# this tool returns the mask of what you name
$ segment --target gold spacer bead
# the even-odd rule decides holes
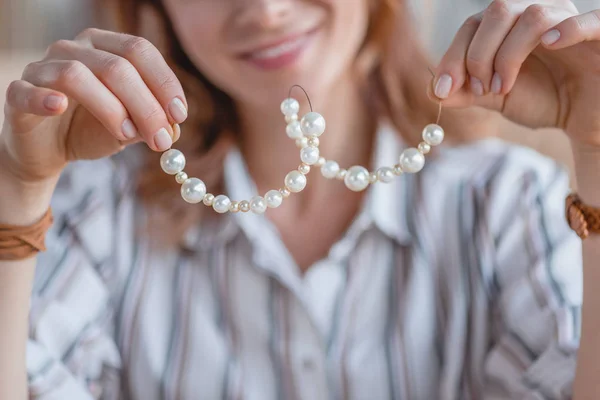
[[[304,163],[303,163],[298,167],[298,171],[302,173],[303,175],[307,175],[310,172],[311,168],[310,166]]]
[[[203,201],[204,205],[209,206],[209,207],[212,206],[215,196],[213,194],[207,193],[204,197]]]
[[[249,201],[245,200],[239,202],[239,207],[240,211],[246,213],[250,211],[250,206]]]
[[[279,190],[279,191],[284,198],[288,198],[291,194],[291,193],[288,189],[284,188],[280,189]]]

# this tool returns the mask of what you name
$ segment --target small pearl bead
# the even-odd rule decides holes
[[[274,190],[270,190],[270,191],[266,193],[265,198],[266,203],[269,208],[276,208],[280,206],[282,204],[283,200],[283,195],[279,192],[281,191]]]
[[[283,198],[288,198],[291,194],[292,193],[288,190],[284,188],[280,189],[279,190]]]
[[[258,214],[262,214],[266,211],[267,207],[267,204],[264,198],[259,196],[255,196],[257,197],[253,197],[250,201],[250,208],[253,213]]]
[[[310,172],[311,168],[309,165],[303,163],[298,167],[298,171],[305,175],[306,175]]]
[[[378,177],[377,172],[371,172],[369,175],[369,183],[372,184],[376,183],[378,179]]]
[[[298,101],[292,98],[286,98],[281,104],[280,108],[282,113],[286,116],[291,116],[295,114],[298,114],[300,107]]]
[[[312,137],[308,139],[308,145],[314,147],[318,147],[320,144],[320,142],[318,138],[316,137]]]
[[[443,142],[445,134],[443,129],[439,125],[435,124],[430,124],[424,128],[422,136],[424,141],[431,146],[435,146],[439,145]]]
[[[314,112],[308,112],[301,120],[301,129],[305,136],[319,136],[323,134],[326,128],[326,124],[325,120],[321,114]]]
[[[369,171],[365,168],[361,166],[354,166],[349,168],[344,178],[344,182],[347,188],[353,191],[358,192],[364,190],[369,184]]]
[[[306,137],[302,137],[304,138],[298,139],[297,138],[296,143],[297,147],[301,149],[307,147],[308,145],[308,140]]]
[[[400,157],[399,164],[401,165],[404,172],[413,173],[419,172],[423,169],[425,162],[425,158],[423,154],[419,152],[417,148],[409,148],[404,150]]]
[[[320,157],[319,160],[318,160],[316,165],[320,167],[321,167],[326,163],[326,159],[324,157]]]
[[[240,201],[239,205],[240,211],[246,213],[250,211],[250,203],[246,200],[242,200],[244,201]]]
[[[285,178],[285,185],[287,189],[291,192],[296,193],[300,192],[306,187],[307,181],[306,177],[298,171],[290,171]]]
[[[403,174],[403,171],[401,165],[397,164],[396,164],[393,169],[394,175],[399,176]]]
[[[338,174],[337,172],[336,178],[339,180],[344,180],[347,174],[347,170],[345,169],[339,169]]]
[[[394,172],[392,168],[388,167],[380,167],[377,172],[378,180],[384,183],[391,183],[394,178]]]
[[[180,172],[185,168],[186,162],[185,157],[181,151],[174,149],[170,149],[162,154],[160,160],[160,164],[164,172],[170,175],[175,175]]]
[[[182,184],[181,191],[181,195],[184,200],[189,203],[194,204],[198,203],[202,201],[206,193],[206,187],[203,181],[197,178],[189,178]]]
[[[318,147],[313,147],[309,146],[304,148],[301,151],[300,157],[302,161],[303,162],[308,165],[314,165],[318,160],[320,156]]]
[[[239,202],[235,201],[233,201],[230,206],[229,211],[233,213],[236,213],[240,211],[239,204]]]
[[[213,208],[217,213],[221,213],[222,214],[228,212],[231,205],[231,200],[225,195],[219,195],[215,197],[213,204]]]
[[[204,196],[203,201],[204,205],[211,207],[212,205],[214,201],[214,195],[209,193],[208,193]]]
[[[321,172],[324,177],[328,179],[332,179],[336,178],[337,175],[340,170],[339,164],[337,162],[333,161],[326,161],[322,167],[321,168]]]
[[[289,138],[294,139],[299,139],[303,138],[303,134],[300,127],[300,123],[298,121],[294,121],[294,122],[289,123],[286,128],[286,133]]]
[[[186,173],[182,171],[182,172],[177,173],[175,177],[177,183],[182,184],[188,179],[188,177],[187,173]]]
[[[286,123],[288,123],[288,124],[294,121],[297,121],[298,119],[298,115],[296,114],[294,114],[290,116],[286,116],[285,119]]]
[[[424,142],[421,142],[418,146],[418,150],[423,154],[428,154],[431,150],[431,146],[428,144]]]

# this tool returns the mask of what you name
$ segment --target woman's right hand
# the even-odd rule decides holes
[[[43,60],[29,64],[24,70],[21,80],[13,81],[8,89],[5,110],[5,120],[0,137],[0,169],[23,182],[37,182],[57,177],[68,162],[79,159],[95,159],[111,155],[121,150],[128,144],[143,141],[154,151],[165,151],[179,138],[172,124],[183,122],[187,116],[187,104],[181,84],[160,53],[149,41],[139,37],[96,29],[87,29],[73,41],[61,40],[50,46]]]

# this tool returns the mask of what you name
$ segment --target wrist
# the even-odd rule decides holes
[[[578,191],[579,195],[584,203],[591,206],[600,208],[600,146],[592,146],[573,142],[572,145],[575,167]]]
[[[24,182],[14,178],[0,168],[0,188],[2,188],[2,196],[0,196],[0,224],[5,224],[21,226],[27,226],[39,221],[49,208],[52,195],[59,177],[33,182]]]

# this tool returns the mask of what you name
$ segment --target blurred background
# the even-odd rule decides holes
[[[0,107],[3,106],[5,89],[11,81],[19,78],[22,70],[25,65],[42,57],[47,46],[58,39],[71,39],[86,27],[99,27],[111,29],[112,25],[107,0],[0,0]],[[489,4],[490,0],[410,0],[415,15],[418,32],[425,46],[429,49],[434,61],[438,60],[447,48],[453,38],[454,34],[467,17],[482,10]],[[522,135],[516,126],[513,134],[509,133],[505,139],[518,142],[531,147],[558,160],[571,169],[572,164],[568,140],[559,131],[549,131],[534,135]],[[595,8],[600,8],[600,0],[575,0],[574,2],[582,13]],[[0,113],[0,124],[4,114]]]

